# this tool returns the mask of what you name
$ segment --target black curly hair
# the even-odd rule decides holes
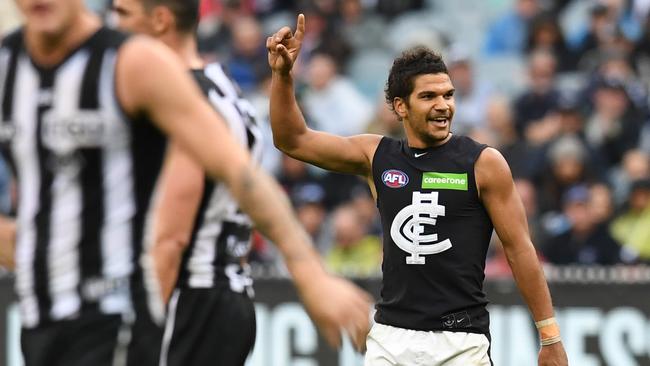
[[[199,0],[144,0],[143,3],[148,11],[149,10],[156,6],[167,6],[175,16],[177,32],[185,33],[194,33],[198,27],[199,17]]]
[[[408,97],[413,91],[415,77],[424,74],[436,74],[441,73],[448,74],[447,68],[441,56],[437,53],[428,48],[422,46],[418,46],[406,50],[397,58],[394,61],[389,74],[385,89],[385,98],[390,108],[394,110],[393,104],[394,98],[400,97],[408,104]]]

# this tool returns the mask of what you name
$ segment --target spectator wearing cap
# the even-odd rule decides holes
[[[556,112],[560,121],[560,135],[574,135],[584,139],[585,119],[580,101],[576,94],[568,93],[562,93],[559,98],[556,108]]]
[[[590,210],[590,188],[585,185],[576,185],[566,191],[562,198],[563,207],[562,212],[569,225],[568,230],[551,237],[543,247],[543,254],[550,263],[561,265],[577,264],[594,265],[592,264],[608,265],[620,263],[621,246],[611,237],[607,226],[600,224]]]
[[[633,66],[628,54],[620,52],[612,52],[604,55],[602,61],[599,66],[597,72],[601,77],[615,79],[622,81],[628,96],[634,107],[642,111],[648,111],[648,99],[647,87],[640,78]]]
[[[327,235],[323,231],[323,224],[327,216],[327,211],[324,203],[325,199],[325,190],[318,182],[311,182],[295,186],[291,193],[290,198],[296,213],[298,219],[307,232],[312,238],[320,251],[323,252],[330,245],[327,242]]]
[[[582,94],[586,106],[592,107],[592,101],[594,92],[603,84],[603,79],[612,80],[616,80],[624,86],[627,95],[634,107],[640,111],[648,111],[648,99],[647,87],[640,78],[633,66],[628,54],[618,51],[600,52],[597,57],[590,59],[594,62],[594,67],[589,69],[590,78]]]
[[[611,225],[611,233],[628,251],[628,252],[646,262],[650,262],[650,178],[635,180],[632,184],[628,201],[628,207],[622,214],[615,218]]]
[[[551,212],[559,212],[562,208],[562,198],[568,188],[580,184],[585,184],[593,182],[597,180],[591,168],[590,159],[587,149],[581,140],[575,136],[571,135],[564,135],[552,143],[546,152],[547,163],[539,178],[540,185],[538,202],[542,213]]]
[[[602,78],[597,86],[593,95],[593,111],[587,118],[585,133],[588,142],[603,157],[608,168],[620,163],[625,152],[638,146],[642,120],[638,111],[630,101],[627,94],[624,81],[616,78]]]

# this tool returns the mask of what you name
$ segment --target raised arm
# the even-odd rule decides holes
[[[303,116],[296,102],[292,75],[291,71],[300,51],[305,28],[305,15],[299,14],[297,22],[297,28],[294,35],[288,27],[284,27],[267,39],[268,58],[272,71],[270,110],[270,118],[275,146],[294,158],[313,164],[328,170],[365,176],[370,176],[372,158],[381,137],[377,135],[359,135],[351,137],[344,137],[313,130],[307,127]]]
[[[153,237],[154,241],[152,251],[156,270],[160,285],[161,296],[166,304],[176,283],[183,253],[189,243],[193,226],[204,188],[204,171],[189,155],[174,143],[169,146],[165,163],[160,179],[160,189],[155,209]]]
[[[526,302],[531,312],[535,322],[546,321],[540,324],[544,328],[540,331],[542,340],[560,334],[557,325],[545,320],[553,318],[554,314],[549,290],[534,247],[529,235],[528,226],[523,205],[519,196],[516,191],[510,170],[503,156],[495,149],[487,148],[481,154],[475,166],[476,179],[481,198],[494,225],[496,231],[503,244],[506,256],[518,287]],[[542,346],[539,356],[539,365],[568,365],[567,357],[561,342]],[[550,329],[550,336],[545,333],[545,329]]]
[[[368,314],[370,303],[369,296],[351,283],[327,274],[308,236],[296,219],[286,196],[274,180],[251,162],[248,152],[231,136],[225,124],[205,99],[176,56],[163,45],[151,40],[140,37],[129,41],[120,51],[117,68],[117,93],[123,108],[129,115],[146,114],[215,178],[225,183],[243,211],[251,217],[257,228],[277,245],[293,278],[305,307],[331,345],[340,345],[340,331],[345,328],[360,348],[369,328]]]

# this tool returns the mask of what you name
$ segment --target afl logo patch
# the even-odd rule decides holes
[[[382,176],[382,180],[385,185],[391,188],[399,188],[403,187],[409,183],[409,177],[405,173],[399,170],[391,169],[392,170],[387,170],[383,172]]]

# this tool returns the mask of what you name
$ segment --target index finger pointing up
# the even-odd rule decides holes
[[[302,13],[298,15],[297,21],[297,25],[295,33],[295,38],[299,40],[300,42],[303,39],[305,30],[305,17]]]

